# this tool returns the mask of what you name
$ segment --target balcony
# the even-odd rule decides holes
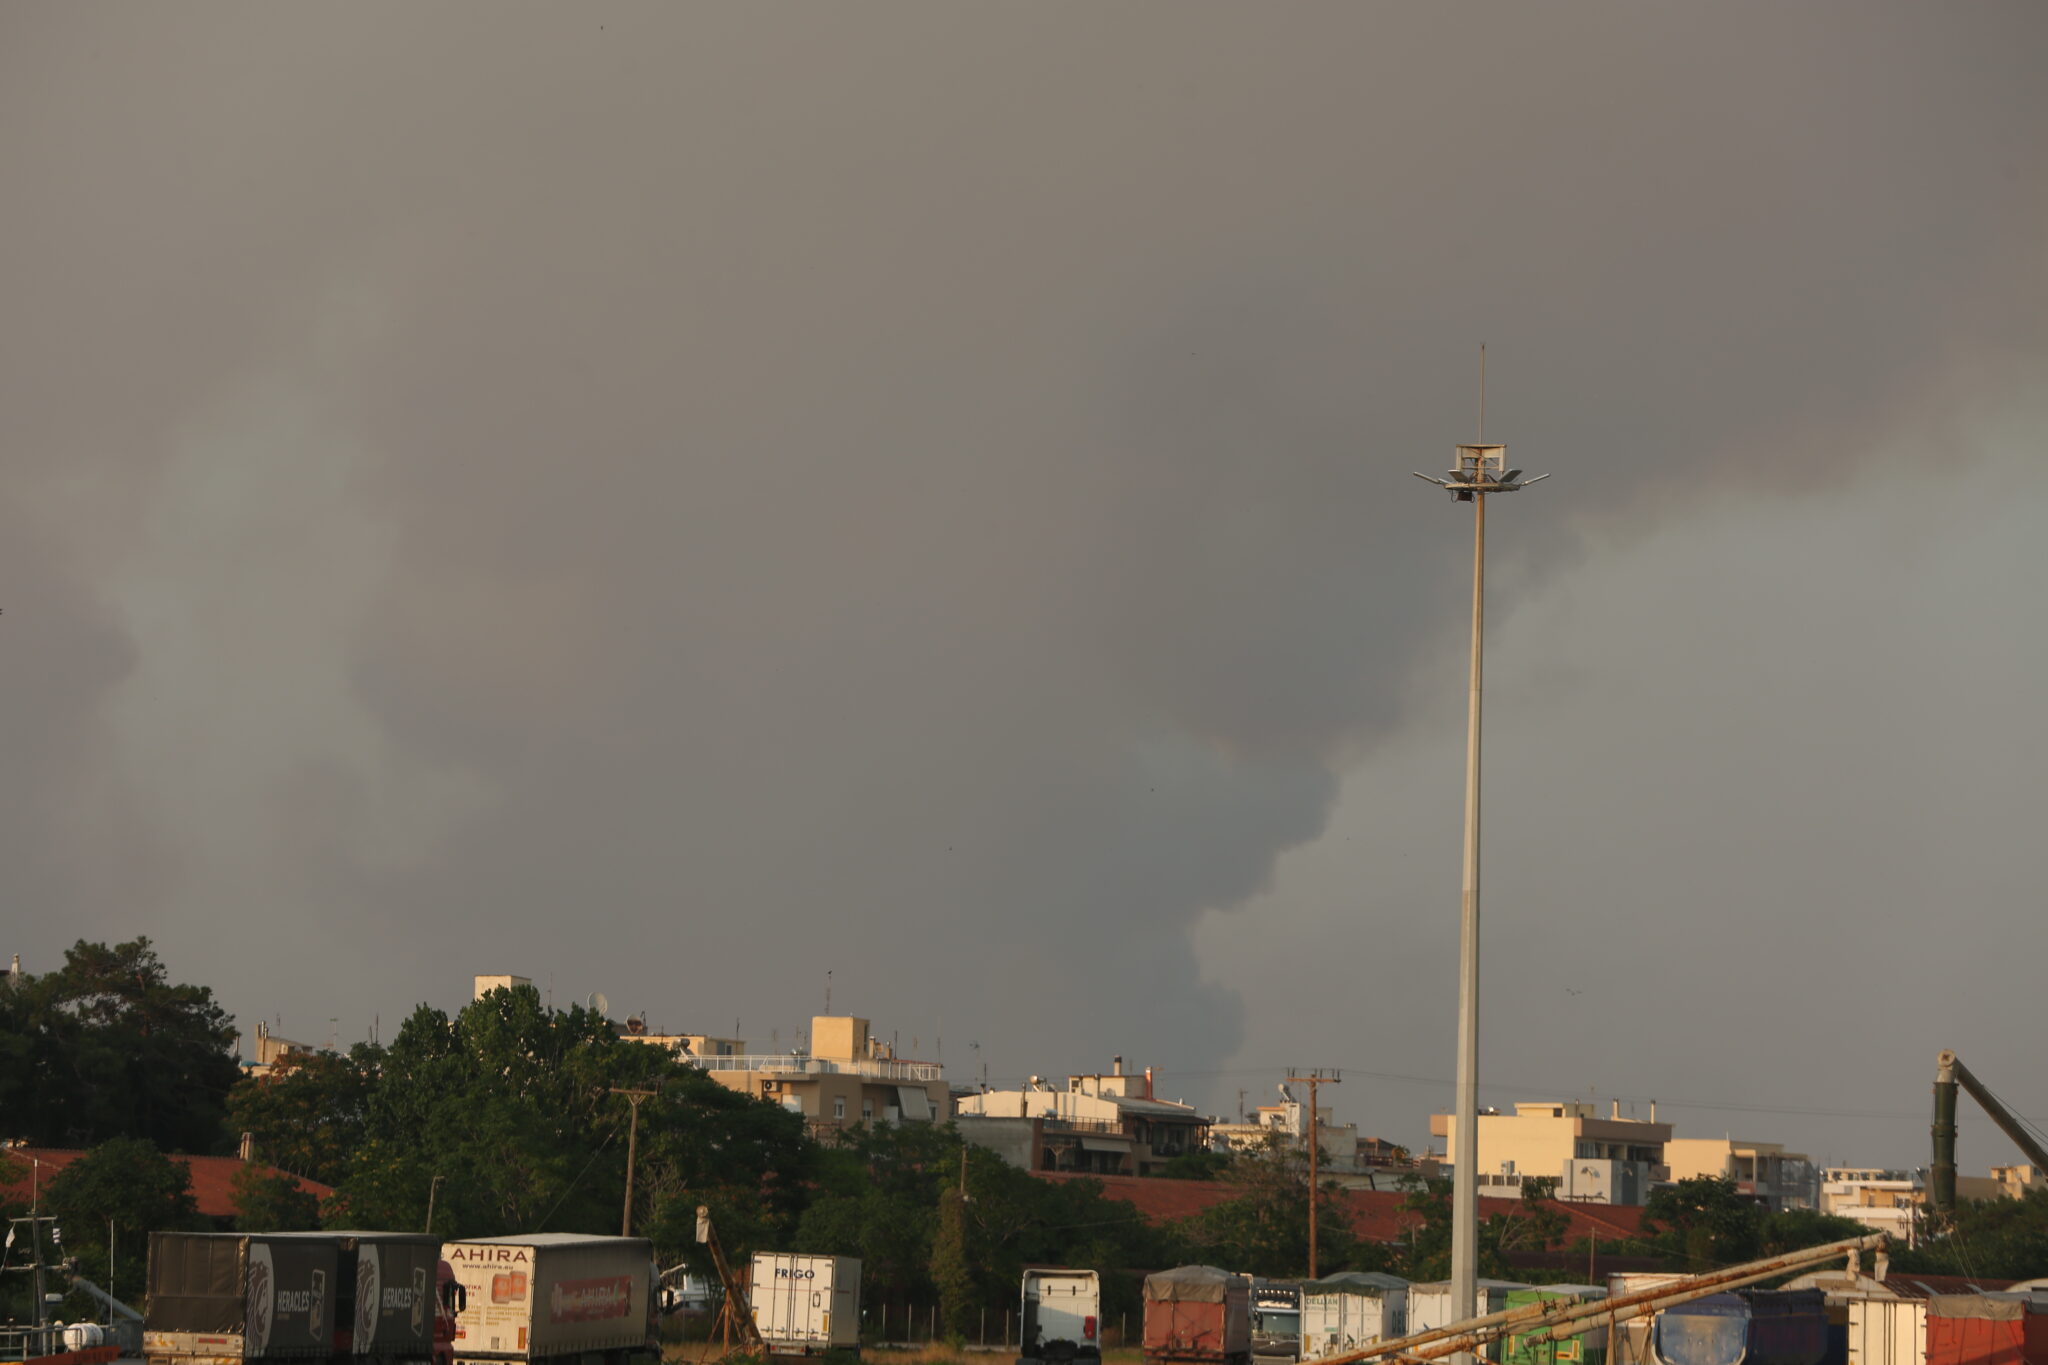
[[[840,1060],[785,1054],[741,1054],[736,1055],[682,1058],[685,1062],[702,1070],[717,1072],[750,1072],[780,1076],[853,1075],[866,1079],[894,1082],[926,1082],[943,1079],[940,1064],[889,1059]]]

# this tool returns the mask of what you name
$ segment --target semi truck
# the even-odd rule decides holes
[[[1144,1282],[1143,1356],[1148,1365],[1164,1362],[1190,1362],[1194,1365],[1251,1365],[1251,1350],[1248,1279],[1211,1266],[1194,1265],[1153,1273]]]
[[[448,1297],[455,1313],[450,1365],[508,1365],[582,1358],[581,1365],[650,1365],[657,1359],[655,1279],[651,1242],[639,1238],[552,1233],[455,1241],[441,1244],[441,1259],[449,1269]]]
[[[1055,1269],[1033,1269],[1023,1272],[1019,1365],[1060,1365],[1078,1360],[1101,1360],[1100,1331],[1101,1302],[1099,1275],[1093,1270]]]
[[[1300,1356],[1302,1317],[1302,1287],[1300,1282],[1252,1278],[1249,1297],[1251,1352],[1257,1359],[1272,1361],[1294,1361]]]
[[[225,1361],[366,1360],[425,1364],[452,1335],[452,1324],[439,1309],[439,1240],[422,1234],[337,1231],[269,1234],[158,1232],[149,1239],[148,1307],[143,1324],[143,1355],[158,1365],[201,1365]]]
[[[851,1257],[781,1253],[757,1253],[752,1260],[748,1295],[754,1325],[769,1353],[774,1356],[802,1356],[836,1350],[859,1350],[861,1260]]]

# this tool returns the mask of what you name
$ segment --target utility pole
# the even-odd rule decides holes
[[[1310,1104],[1309,1128],[1307,1140],[1309,1172],[1308,1230],[1308,1279],[1318,1278],[1319,1126],[1319,1086],[1324,1083],[1341,1084],[1341,1074],[1336,1071],[1317,1068],[1302,1074],[1292,1074],[1287,1078],[1290,1083],[1306,1084],[1309,1088]]]
[[[1458,1049],[1453,1161],[1454,1173],[1451,1276],[1454,1312],[1463,1317],[1477,1311],[1477,1178],[1480,880],[1480,802],[1485,526],[1488,495],[1515,491],[1549,476],[1523,477],[1523,470],[1505,467],[1505,445],[1484,443],[1485,346],[1480,347],[1479,443],[1456,446],[1456,465],[1441,478],[1417,472],[1416,476],[1450,491],[1456,501],[1474,503],[1475,525],[1462,894],[1461,898]],[[1457,1365],[1473,1365],[1470,1352],[1458,1353]]]
[[[441,1174],[435,1174],[430,1180],[430,1193],[424,1232],[431,1234],[435,1203],[435,1199],[439,1184],[444,1182],[445,1176]]]
[[[629,1129],[628,1167],[622,1216],[622,1227],[621,1236],[631,1236],[631,1230],[635,1167],[637,1155],[637,1122],[638,1110],[644,1099],[657,1094],[655,1090],[631,1089],[613,1087],[611,1093],[627,1096],[631,1107],[631,1118]]]

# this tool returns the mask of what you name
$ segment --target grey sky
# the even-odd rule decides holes
[[[1954,1045],[2037,1117],[2048,1097],[2019,1043],[2043,1022],[2031,978],[2043,632],[2020,554],[2042,416],[2044,19],[2038,5],[1233,6],[1145,5],[14,7],[0,21],[0,265],[7,771],[0,837],[23,954],[47,962],[71,939],[148,933],[241,1015],[320,1039],[461,997],[473,971],[516,971],[684,1026],[789,1044],[834,972],[835,1000],[964,1072],[976,1041],[995,1076],[1150,1060],[1216,1109],[1286,1064],[1447,1073],[1465,518],[1408,476],[1471,436],[1473,344],[1490,341],[1489,432],[1554,481],[1500,509],[1487,1074],[1548,1086],[1844,1113],[1686,1117],[1863,1161],[1915,1158],[1933,1052]],[[1449,1088],[1394,1082],[1342,1092],[1362,1121],[1408,1141]]]

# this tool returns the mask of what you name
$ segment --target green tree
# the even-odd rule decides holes
[[[346,1176],[352,1156],[368,1137],[370,1103],[378,1081],[383,1049],[373,1044],[359,1043],[346,1054],[322,1052],[284,1054],[267,1076],[246,1076],[229,1093],[226,1112],[230,1131],[251,1134],[257,1153],[272,1166],[326,1184],[335,1184]]]
[[[1212,1207],[1181,1224],[1180,1232],[1193,1258],[1272,1278],[1297,1277],[1307,1274],[1309,1195],[1306,1152],[1292,1147],[1276,1134],[1264,1146],[1239,1155],[1231,1168],[1228,1181],[1239,1191],[1235,1198]],[[1328,1273],[1374,1254],[1361,1246],[1351,1226],[1340,1185],[1324,1181],[1317,1207],[1318,1273]]]
[[[1197,1149],[1187,1151],[1164,1162],[1155,1174],[1162,1178],[1209,1181],[1225,1177],[1231,1168],[1232,1157],[1223,1153]]]
[[[2021,1199],[1961,1200],[1949,1224],[1914,1248],[1896,1251],[1891,1258],[1895,1274],[1902,1271],[2008,1279],[2031,1278],[2048,1266],[2048,1189],[2030,1189]]]
[[[242,1166],[231,1182],[231,1202],[236,1211],[235,1228],[242,1232],[282,1232],[315,1230],[320,1226],[319,1201],[296,1177],[252,1162]]]
[[[963,1190],[949,1190],[941,1197],[931,1256],[931,1276],[938,1294],[939,1315],[948,1340],[962,1343],[974,1329],[979,1299],[975,1273],[969,1259],[967,1218],[968,1196]]]
[[[1641,1227],[1652,1250],[1676,1268],[1696,1272],[1758,1258],[1765,1212],[1754,1202],[1744,1197],[1730,1178],[1699,1175],[1653,1191],[1645,1206]]]
[[[1561,1246],[1570,1225],[1569,1215],[1553,1200],[1555,1181],[1533,1180],[1524,1183],[1519,1202],[1513,1209],[1483,1216],[1477,1229],[1476,1256],[1480,1276],[1516,1279],[1509,1255],[1517,1253],[1544,1252]],[[1398,1268],[1399,1273],[1421,1283],[1448,1278],[1453,1238],[1453,1185],[1449,1180],[1432,1180],[1403,1199],[1402,1209],[1421,1216],[1409,1243],[1390,1257],[1394,1266],[1370,1268]]]
[[[146,1261],[147,1236],[154,1231],[205,1230],[208,1223],[198,1212],[190,1191],[189,1169],[143,1138],[115,1138],[96,1146],[58,1173],[43,1191],[43,1209],[56,1217],[64,1256],[77,1259],[79,1274],[99,1285],[139,1286]],[[81,1295],[65,1306],[68,1315],[93,1315],[94,1307]],[[109,1260],[110,1232],[117,1260]]]
[[[147,937],[110,947],[81,940],[67,952],[61,970],[27,979],[6,995],[6,1041],[0,1044],[0,1097],[10,1120],[11,1134],[47,1146],[90,1146],[121,1136],[142,1138],[167,1151],[212,1152],[223,1147],[225,1097],[239,1076],[234,1023],[205,987],[173,983]]]
[[[356,1135],[325,1216],[332,1225],[422,1227],[438,1176],[432,1231],[446,1237],[537,1231],[609,1232],[620,1226],[631,1108],[618,1089],[653,1091],[639,1111],[634,1227],[654,1239],[663,1258],[686,1257],[705,1268],[694,1238],[695,1207],[709,1204],[729,1256],[785,1243],[804,1201],[815,1151],[799,1116],[727,1088],[659,1047],[621,1037],[604,1017],[578,1007],[549,1011],[532,987],[493,991],[452,1016],[422,1005],[382,1051],[357,1049],[346,1062],[309,1075],[307,1094],[251,1092],[248,1111],[277,1118],[271,1130],[313,1152],[324,1150],[323,1099],[345,1107],[334,1128]]]

